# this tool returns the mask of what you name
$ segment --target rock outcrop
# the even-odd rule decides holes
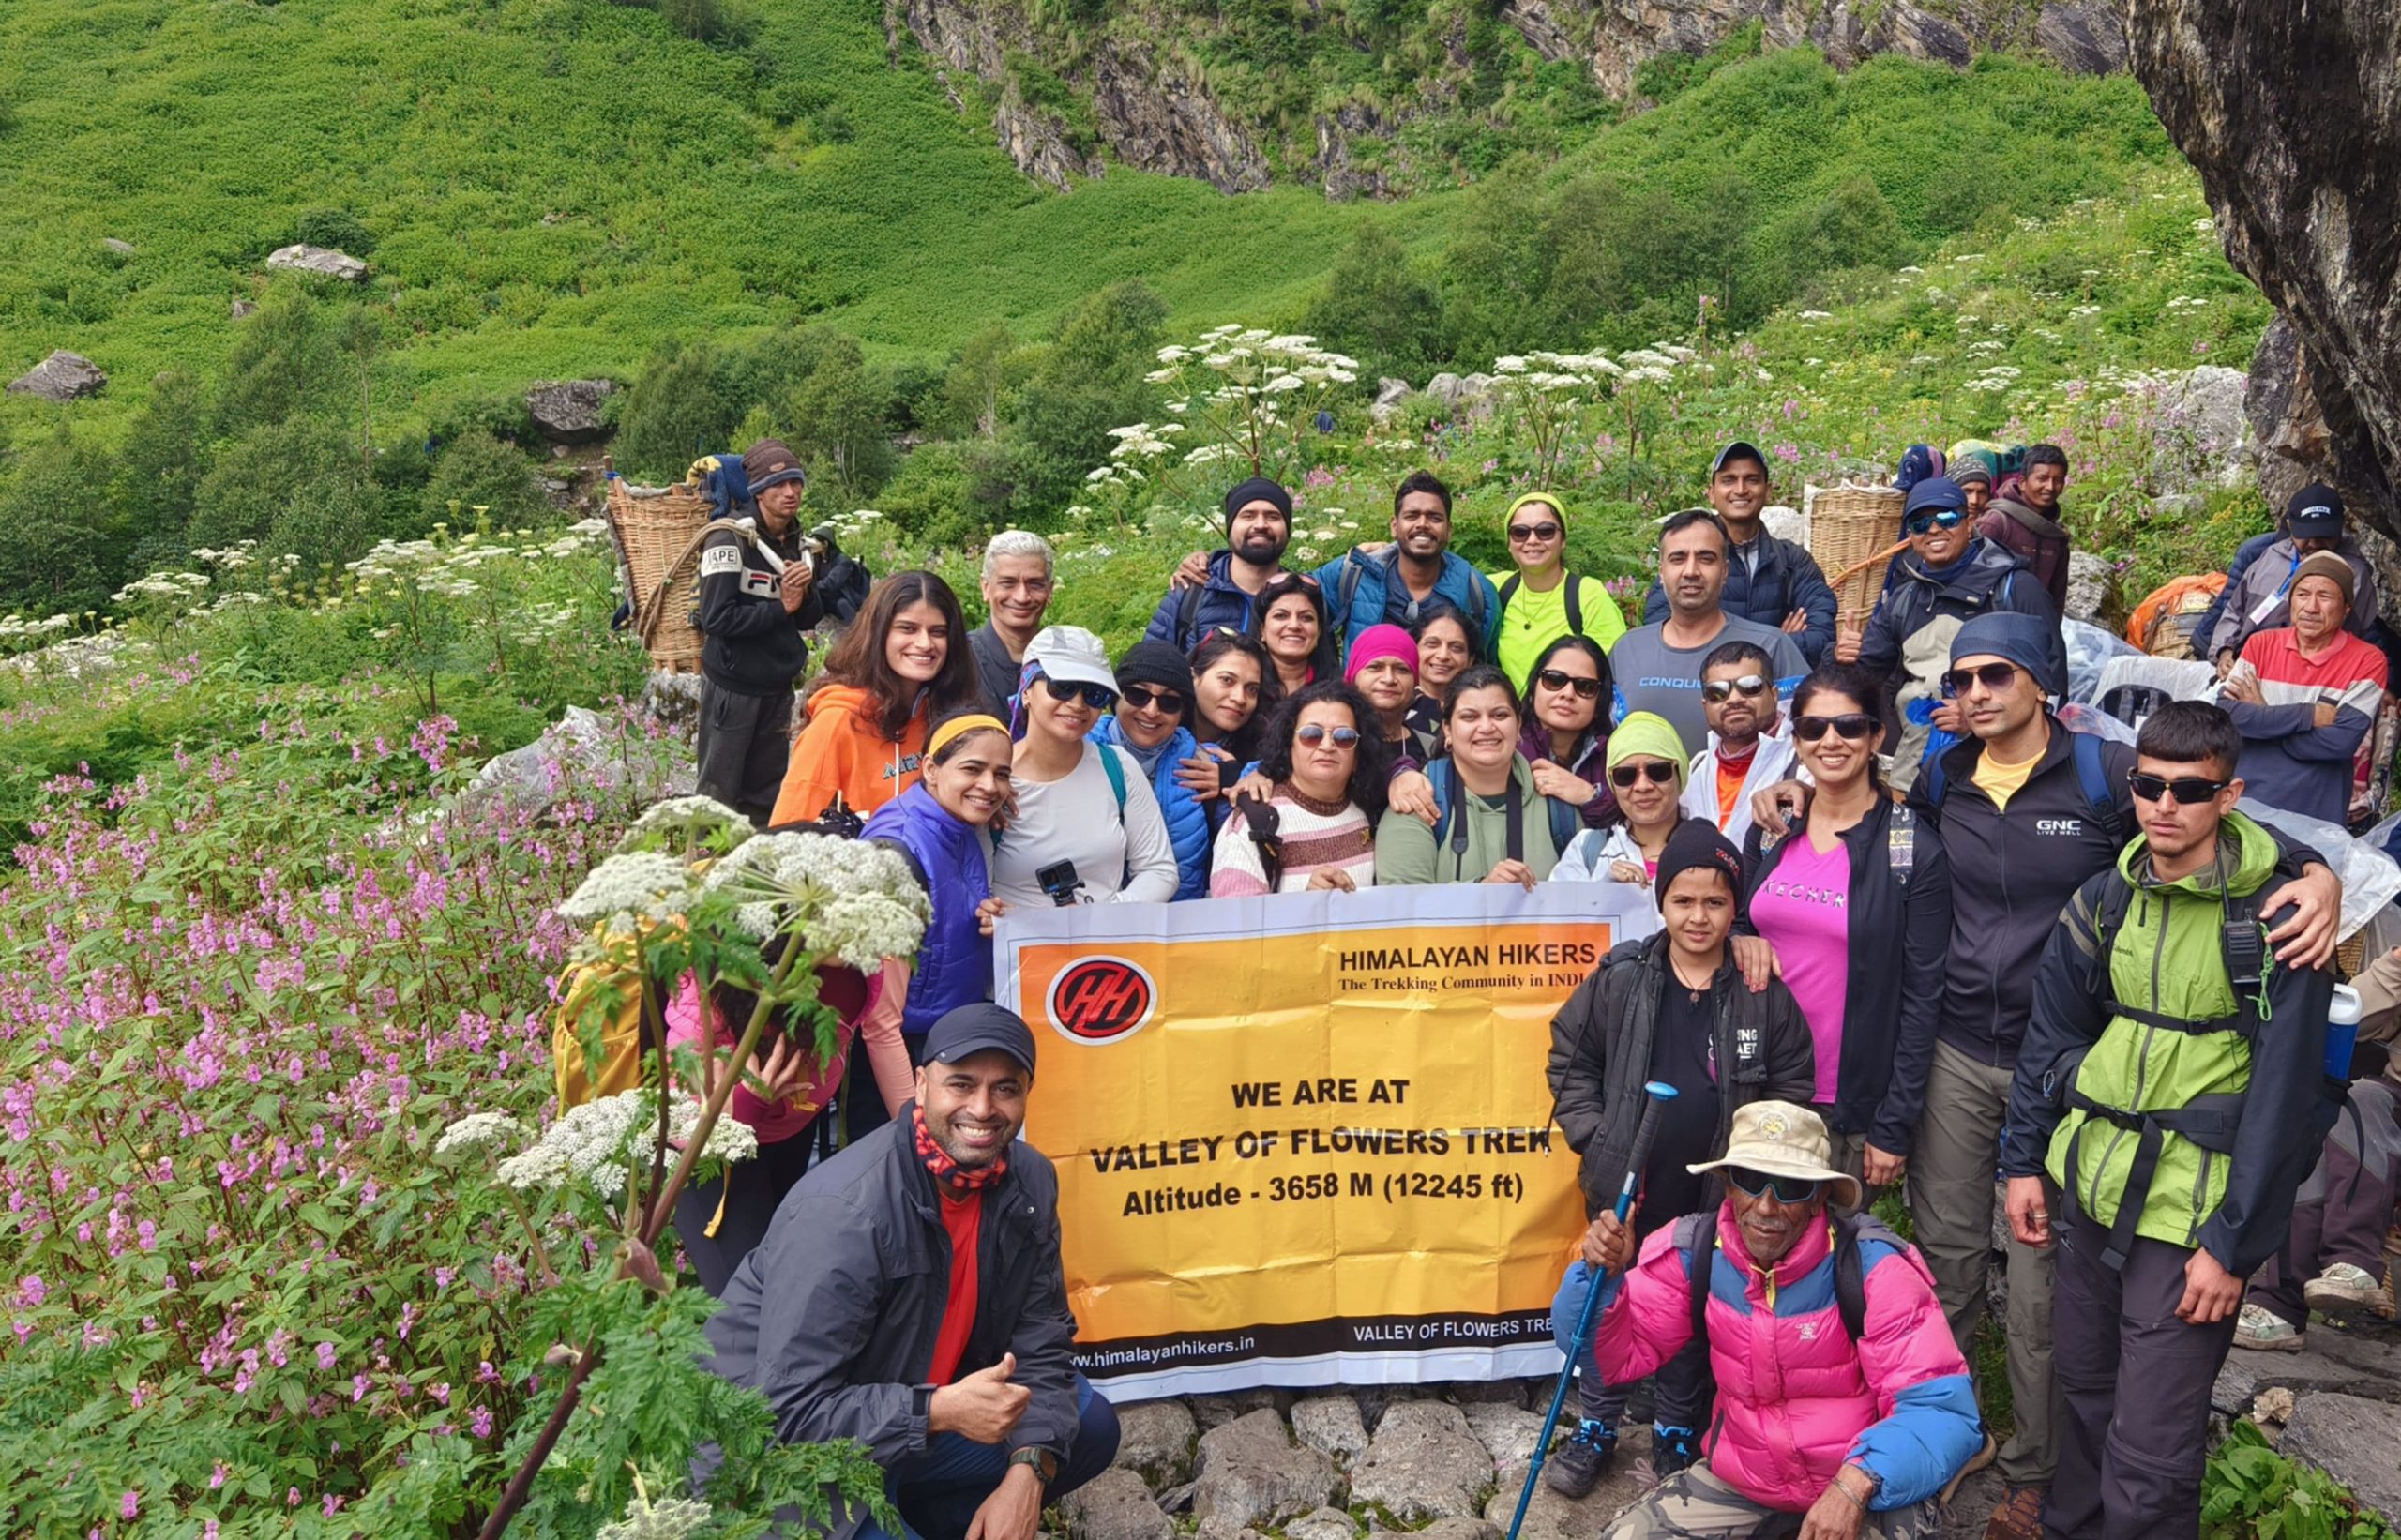
[[[290,271],[351,282],[364,281],[370,268],[365,262],[339,250],[302,244],[294,244],[279,249],[268,255],[265,265],[271,270]]]
[[[1657,55],[1703,53],[1744,25],[1759,21],[1766,47],[1817,46],[1837,68],[1850,68],[1871,55],[1887,53],[1964,68],[1979,48],[2029,51],[2074,73],[2107,73],[2126,68],[2128,44],[2118,8],[2103,0],[1959,0],[1953,4],[1888,0],[1599,0],[1593,6],[1591,63],[1596,83],[1613,96],[1635,96],[1638,67]],[[1519,16],[1530,9],[1541,12],[1546,29],[1557,30],[1548,8],[1519,3],[1502,11],[1539,51],[1546,46]]]
[[[87,358],[72,352],[58,349],[24,374],[8,383],[7,393],[28,395],[61,403],[97,393],[107,385],[107,375]]]
[[[2323,459],[2357,515],[2390,537],[2401,528],[2401,227],[2390,216],[2401,198],[2401,38],[2389,0],[2326,0],[2304,8],[2280,0],[2132,0],[2128,27],[2134,69],[2174,141],[2199,172],[2229,259],[2258,284],[2291,329],[2292,373],[2282,361],[2288,343],[2273,334],[2256,361],[2247,402],[2268,458],[2305,464],[2318,434],[2324,434]]]
[[[614,382],[604,378],[535,384],[526,397],[526,407],[536,430],[555,445],[595,444],[610,436],[613,428],[603,419],[606,400],[615,390]]]

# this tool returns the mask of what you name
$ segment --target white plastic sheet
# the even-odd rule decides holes
[[[2337,825],[2270,807],[2252,797],[2243,797],[2237,807],[2246,815],[2314,848],[2323,855],[2342,884],[2340,936],[2346,939],[2363,929],[2401,893],[2401,866],[2368,838],[2354,838]]]
[[[2068,660],[2069,700],[2087,704],[2094,703],[2100,697],[2105,666],[2113,658],[2124,656],[2146,656],[2115,633],[2086,622],[2070,619],[2062,622],[2061,628]]]

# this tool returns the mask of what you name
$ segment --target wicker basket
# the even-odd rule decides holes
[[[1905,495],[1899,489],[1847,483],[1832,488],[1808,490],[1809,551],[1836,594],[1839,619],[1863,620],[1871,613],[1881,592],[1886,569],[1900,537]]]
[[[605,513],[633,610],[633,626],[649,652],[654,671],[675,673],[698,672],[703,638],[691,622],[697,600],[698,552],[707,531],[711,504],[687,486],[638,490],[620,477],[610,482]]]

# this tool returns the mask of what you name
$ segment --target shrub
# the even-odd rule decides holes
[[[730,380],[728,362],[717,348],[705,342],[686,344],[672,340],[654,350],[627,396],[615,447],[622,471],[657,483],[677,480],[698,455],[730,447],[730,434],[750,402],[740,398]]]
[[[335,209],[317,209],[302,215],[292,228],[292,241],[312,246],[334,249],[362,259],[371,253],[376,243],[372,233],[348,211]]]
[[[458,437],[443,449],[418,504],[419,515],[412,533],[430,528],[436,521],[447,521],[457,528],[476,527],[479,517],[473,511],[478,505],[489,510],[482,521],[487,526],[505,529],[551,521],[553,516],[532,463],[523,453],[483,431],[470,431]]]

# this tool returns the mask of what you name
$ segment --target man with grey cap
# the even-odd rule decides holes
[[[1855,1208],[1861,1198],[1857,1180],[1832,1168],[1830,1140],[1819,1115],[1799,1104],[1765,1099],[1736,1110],[1724,1156],[1687,1168],[1725,1175],[1724,1203],[1654,1231],[1642,1244],[1608,1210],[1586,1231],[1579,1266],[1608,1268],[1593,1350],[1604,1375],[1627,1381],[1652,1372],[1697,1337],[1706,1341],[1718,1389],[1716,1413],[1699,1462],[1673,1474],[1602,1532],[1605,1540],[1690,1540],[1799,1534],[1808,1540],[1854,1540],[1864,1532],[1893,1540],[1938,1533],[1945,1491],[1985,1443],[1964,1358],[1946,1329],[1925,1264],[1908,1244],[1869,1215],[1831,1216],[1828,1198]]]
[[[1034,1540],[1044,1505],[1095,1477],[1114,1458],[1120,1430],[1113,1411],[1071,1366],[1074,1330],[1061,1266],[1057,1174],[1044,1155],[1018,1140],[1034,1075],[1035,1039],[1022,1018],[994,1004],[955,1007],[930,1028],[913,1100],[890,1122],[809,1172],[781,1204],[763,1240],[737,1269],[707,1330],[715,1372],[766,1396],[778,1439],[794,1443],[856,1439],[886,1473],[886,1491],[909,1530],[925,1540]],[[838,1506],[831,1540],[884,1540],[872,1517]]]
[[[1721,605],[1728,614],[1789,633],[1810,666],[1822,661],[1835,638],[1836,599],[1817,562],[1805,547],[1768,534],[1762,517],[1772,491],[1765,455],[1753,444],[1738,440],[1725,445],[1712,460],[1706,485],[1706,502],[1725,524],[1730,549]],[[1643,623],[1654,624],[1667,619],[1670,607],[1661,582],[1655,579],[1645,598]]]
[[[2373,572],[2356,540],[2348,535],[2345,507],[2338,492],[2323,483],[2313,483],[2295,493],[2287,506],[2284,536],[2268,545],[2227,582],[2205,651],[2224,674],[2230,670],[2253,632],[2289,626],[2291,591],[2303,559],[2323,551],[2339,556],[2354,574],[2354,592],[2345,628],[2364,636],[2378,614],[2378,592]]]
[[[755,520],[718,521],[706,533],[698,560],[698,627],[704,636],[697,739],[697,790],[763,823],[776,799],[787,768],[795,684],[808,664],[807,633],[823,618],[797,518],[806,484],[806,475],[793,452],[778,439],[753,444],[740,462],[757,510]]]

